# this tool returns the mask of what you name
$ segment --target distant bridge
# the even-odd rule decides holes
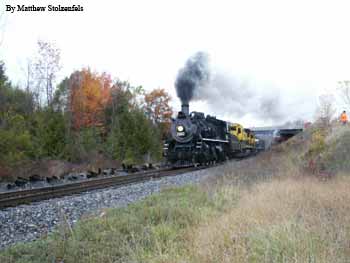
[[[282,125],[280,126],[258,127],[252,127],[250,128],[254,133],[257,138],[264,143],[260,143],[260,147],[264,149],[267,149],[271,147],[271,145],[275,144],[280,143],[287,140],[302,131],[303,131],[304,127],[296,126],[289,126]]]

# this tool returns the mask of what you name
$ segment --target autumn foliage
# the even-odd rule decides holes
[[[145,110],[150,119],[156,124],[160,125],[161,129],[162,136],[164,137],[169,130],[171,122],[172,110],[169,104],[171,98],[167,92],[163,89],[156,89],[145,95]]]
[[[92,72],[90,69],[83,69],[83,70],[73,73],[70,79],[70,101],[69,101],[72,118],[73,127],[76,131],[82,128],[95,127],[99,127],[103,128],[104,122],[104,117],[103,112],[110,99],[112,81],[110,75],[104,73],[100,74]]]
[[[48,103],[40,103],[38,99],[43,98],[47,95],[43,89],[39,89],[37,94],[30,89],[22,90],[15,87],[9,82],[5,73],[4,64],[0,62],[0,180],[14,167],[42,160],[62,160],[81,163],[92,161],[96,158],[105,158],[133,164],[137,163],[152,162],[161,158],[162,141],[170,124],[170,119],[172,112],[169,105],[170,97],[162,88],[146,93],[142,86],[133,86],[129,82],[117,79],[113,80],[109,74],[96,72],[86,68],[74,72],[58,84],[52,97]]]

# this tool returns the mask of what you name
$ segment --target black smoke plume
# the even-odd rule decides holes
[[[175,83],[177,94],[182,103],[182,111],[188,114],[188,105],[190,101],[202,101],[206,102],[210,114],[231,116],[234,118],[241,118],[247,115],[251,115],[252,117],[260,120],[278,122],[285,119],[291,113],[287,114],[284,106],[284,99],[276,88],[269,84],[250,78],[242,78],[213,65],[209,65],[209,55],[204,52],[197,52],[186,61],[184,68],[179,70]]]
[[[175,83],[177,94],[183,104],[188,104],[192,100],[197,89],[208,84],[210,78],[209,59],[208,54],[202,52],[198,52],[188,59],[186,63],[184,68],[180,69],[178,73],[177,78]]]

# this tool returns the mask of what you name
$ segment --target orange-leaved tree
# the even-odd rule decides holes
[[[72,74],[69,80],[70,90],[70,98],[69,103],[73,127],[76,131],[82,128],[95,127],[104,128],[105,121],[104,116],[104,110],[110,100],[112,81],[110,75],[105,73],[99,74],[88,69],[82,69],[81,71],[77,71]]]
[[[148,116],[154,123],[160,127],[162,136],[164,138],[168,132],[170,128],[172,112],[172,108],[170,107],[169,103],[171,99],[170,95],[163,89],[155,89],[150,92],[145,94],[145,110]]]

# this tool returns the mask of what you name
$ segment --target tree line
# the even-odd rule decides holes
[[[38,55],[35,61],[28,64],[28,69],[26,73],[26,87],[21,89],[10,82],[5,71],[5,64],[0,62],[0,167],[7,168],[15,167],[27,162],[50,159],[66,160],[72,162],[84,162],[94,155],[100,154],[108,158],[126,163],[140,163],[150,160],[160,160],[162,140],[166,135],[169,128],[172,110],[169,104],[171,96],[162,89],[156,89],[147,93],[142,86],[133,86],[129,82],[115,79],[109,74],[96,72],[89,68],[84,68],[75,71],[55,86],[55,81],[60,68],[60,52],[52,44],[44,42],[38,42]]]

